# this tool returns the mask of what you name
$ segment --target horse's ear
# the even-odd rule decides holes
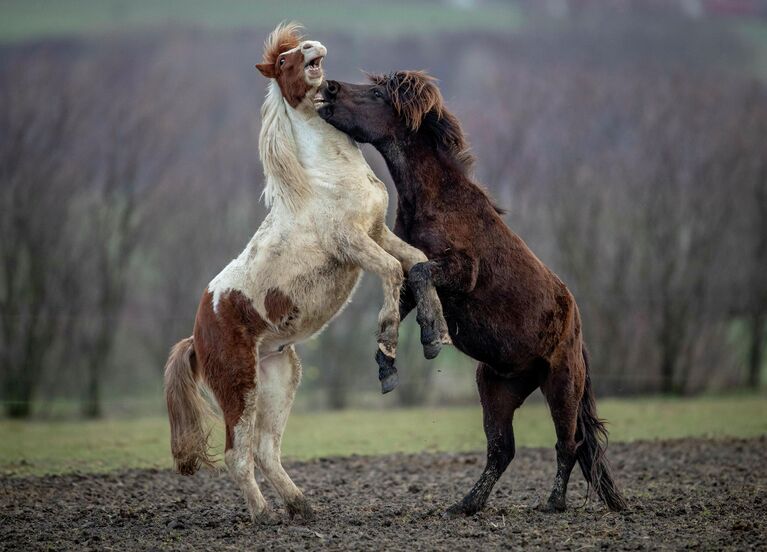
[[[275,69],[273,64],[265,63],[260,63],[255,66],[265,78],[276,78],[276,74]]]

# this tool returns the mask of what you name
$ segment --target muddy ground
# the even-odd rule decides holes
[[[285,463],[298,485],[304,489],[317,514],[317,520],[308,524],[290,523],[281,508],[282,520],[278,525],[254,527],[248,519],[241,496],[225,473],[206,471],[188,479],[167,471],[138,470],[106,475],[77,475],[38,477],[0,477],[0,548],[5,550],[68,549],[278,550],[331,549],[443,550],[509,548],[608,549],[683,548],[767,548],[767,438],[746,440],[687,440],[610,445],[610,454],[631,506],[628,512],[613,514],[593,501],[583,506],[585,487],[581,474],[574,474],[569,496],[570,509],[563,514],[545,514],[537,507],[545,499],[554,471],[554,450],[521,449],[508,472],[499,482],[486,510],[473,518],[443,519],[441,511],[467,491],[480,472],[484,461],[481,454],[428,454],[357,457]],[[272,488],[260,481],[268,499],[277,505]]]

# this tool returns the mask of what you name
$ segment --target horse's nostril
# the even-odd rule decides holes
[[[334,95],[338,93],[339,88],[338,84],[334,81],[328,81],[327,84],[327,90],[330,94]]]

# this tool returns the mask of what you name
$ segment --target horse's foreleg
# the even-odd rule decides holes
[[[377,339],[379,351],[376,356],[376,360],[379,366],[379,379],[381,383],[383,394],[395,389],[398,383],[397,371],[394,363],[396,352],[400,319],[399,303],[402,285],[404,280],[402,265],[397,259],[388,253],[368,235],[350,232],[342,241],[347,246],[341,253],[350,261],[366,271],[375,273],[381,278],[384,292],[384,302],[378,318],[379,328]]]
[[[456,250],[446,255],[431,259],[426,262],[419,263],[412,267],[408,274],[408,280],[415,290],[423,289],[430,284],[454,293],[470,293],[476,286],[479,270],[479,260],[468,252]]]
[[[419,286],[407,286],[414,292],[417,308],[417,321],[421,329],[421,341],[424,351],[424,356],[428,359],[435,358],[439,352],[442,345],[451,343],[441,304],[435,288],[430,279]],[[400,239],[389,229],[385,228],[381,243],[382,247],[402,264],[405,273],[409,273],[414,266],[429,261],[423,252]]]
[[[275,488],[285,503],[287,511],[291,519],[297,515],[308,521],[315,519],[313,512],[304,496],[285,471],[281,463],[281,443],[284,430],[292,405],[297,387],[301,378],[301,363],[292,345],[279,353],[275,353],[262,359],[259,364],[259,383],[257,391],[257,402],[258,416],[254,447],[256,463],[264,475]]]

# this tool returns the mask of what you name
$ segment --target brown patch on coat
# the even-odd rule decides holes
[[[264,304],[267,317],[273,324],[282,324],[292,315],[296,312],[296,308],[291,299],[278,288],[271,288],[265,293]]]
[[[277,80],[279,86],[285,99],[291,107],[296,108],[305,98],[311,87],[306,81],[304,71],[304,55],[301,50],[282,56],[286,60],[280,70]]]
[[[213,308],[213,295],[207,289],[201,299],[196,318],[194,332],[194,345],[199,369],[208,386],[213,393],[222,411],[226,428],[226,451],[233,446],[233,429],[240,419],[244,410],[247,395],[256,387],[256,346],[259,338],[268,326],[254,307],[251,300],[237,290],[229,291],[220,296],[216,312]]]

